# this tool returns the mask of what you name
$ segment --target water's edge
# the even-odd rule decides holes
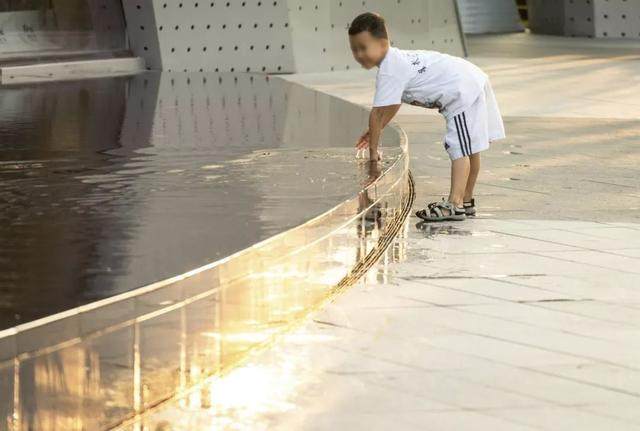
[[[43,423],[64,425],[65,429],[105,429],[114,427],[181,393],[209,376],[224,372],[240,362],[251,350],[268,344],[279,333],[288,329],[360,277],[388,239],[395,226],[406,218],[406,203],[410,192],[411,200],[407,135],[396,124],[389,128],[402,151],[379,177],[359,193],[298,226],[280,233],[224,258],[165,280],[5,330],[0,332],[0,380],[7,383],[0,388],[0,420],[7,418],[8,429],[21,429],[27,423],[44,430]],[[353,104],[353,108],[368,113],[366,108]]]

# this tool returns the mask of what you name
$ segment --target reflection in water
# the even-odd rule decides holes
[[[77,123],[78,110],[66,114],[58,121],[37,127],[58,108],[40,107],[56,89],[38,87],[47,97],[33,98],[34,115],[15,114],[14,128],[5,128],[9,169],[1,172],[3,214],[13,214],[0,225],[0,233],[15,249],[1,248],[3,307],[64,307],[95,298],[104,298],[48,321],[0,332],[0,430],[105,430],[139,415],[213,375],[223,375],[258,347],[263,347],[364,274],[370,263],[375,262],[404,217],[400,210],[408,199],[406,147],[389,149],[384,173],[365,191],[358,194],[369,173],[358,175],[351,147],[366,120],[367,111],[276,79],[263,81],[265,95],[257,95],[249,74],[230,79],[228,88],[224,76],[195,74],[145,75],[129,80],[96,81],[59,87],[67,99],[76,94],[81,103],[102,105],[103,118],[88,116],[81,129]],[[187,271],[205,263],[196,270],[132,292],[126,290]],[[282,235],[273,236],[327,210],[340,201],[340,206]],[[400,137],[391,128],[385,140],[396,147]],[[211,388],[202,405],[220,403]],[[211,263],[219,250],[233,258]],[[198,91],[186,92],[197,76]],[[122,105],[117,102],[122,91],[128,95]],[[121,117],[114,127],[107,119]],[[213,81],[214,89],[202,90]]]
[[[437,223],[435,224],[432,222],[420,221],[415,226],[418,231],[424,232],[426,238],[432,238],[438,235],[445,235],[468,236],[472,235],[473,233],[467,229],[463,228],[454,225]]]
[[[352,151],[353,133],[365,119],[362,112],[347,109],[348,104],[281,80],[256,75],[194,74],[149,74],[129,79],[123,78],[3,89],[0,123],[0,330],[164,279],[222,258],[312,218],[357,192],[361,186]],[[352,127],[338,127],[348,120]]]
[[[65,84],[59,92],[45,86],[26,89],[3,89],[0,93],[3,99],[0,132],[0,282],[0,329],[73,306],[82,288],[78,279],[97,270],[92,258],[95,243],[104,238],[103,229],[113,226],[114,231],[126,229],[129,224],[122,218],[111,218],[108,211],[100,214],[100,195],[107,196],[76,177],[101,169],[109,169],[113,164],[104,153],[117,142],[125,109],[126,80],[115,79],[106,81],[93,81],[89,84]],[[111,267],[118,265],[119,258],[117,253],[109,257]]]

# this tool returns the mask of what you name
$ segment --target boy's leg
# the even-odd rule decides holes
[[[468,182],[470,178],[470,172],[471,166],[470,157],[464,156],[451,161],[451,187],[448,201],[452,203],[458,207],[462,206],[465,195]]]
[[[470,202],[473,197],[474,193],[474,189],[479,172],[481,163],[480,162],[480,153],[475,153],[470,156],[470,168],[465,190],[463,198],[464,202]]]
[[[417,217],[429,222],[434,221],[462,220],[466,217],[466,213],[463,207],[463,200],[470,169],[470,161],[468,156],[461,156],[463,157],[452,158],[451,165],[451,185],[449,198],[447,202],[433,202],[428,204],[427,208],[416,212]]]

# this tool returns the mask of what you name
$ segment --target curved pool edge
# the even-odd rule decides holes
[[[177,276],[124,293],[5,330],[0,332],[0,379],[7,382],[0,391],[0,419],[8,418],[9,429],[20,429],[20,423],[44,415],[74,418],[93,429],[108,429],[172,397],[206,377],[219,373],[238,363],[251,350],[266,343],[353,284],[379,257],[408,215],[407,200],[413,200],[406,133],[395,123],[389,128],[396,133],[401,153],[375,181],[357,194],[302,224],[217,261]],[[53,364],[65,364],[58,372],[58,377],[65,379],[70,367],[79,367],[78,356],[92,364],[79,382],[67,383],[62,392],[43,376],[51,371]],[[109,411],[95,407],[87,408],[87,400],[95,400],[88,405],[110,405]],[[63,406],[57,404],[56,398],[67,398]]]
[[[186,272],[182,274],[103,299],[99,300],[45,317],[0,331],[0,342],[7,337],[51,323],[55,321],[114,304],[133,297],[152,292],[219,266],[241,257],[253,250],[269,246],[274,242],[280,240],[292,233],[315,224],[320,224],[326,218],[338,212],[350,199],[338,204],[321,214],[297,226],[279,233],[223,258],[195,269]],[[375,182],[362,189],[360,193],[371,192],[378,188],[381,180],[387,177],[389,173],[406,157],[406,150],[389,168],[385,170]],[[402,135],[400,146],[406,148],[407,139],[405,131],[395,124],[389,124]],[[359,217],[356,213],[353,218]]]
[[[279,233],[223,258],[181,274],[103,299],[99,300],[51,315],[9,328],[0,331],[0,341],[9,336],[45,325],[52,322],[85,312],[87,312],[144,294],[149,293],[229,262],[244,255],[252,250],[268,246],[273,242],[281,239],[289,234],[314,224],[319,224],[327,217],[339,211],[346,203],[355,198],[353,197],[338,204],[324,212],[299,225]],[[406,168],[408,173],[408,138],[405,131],[396,123],[391,122],[388,126],[399,135],[399,147],[404,151],[373,183],[362,189],[360,193],[374,191],[379,185],[400,162],[406,162]],[[364,109],[358,105],[352,104],[357,107]],[[304,87],[317,91],[310,87]],[[355,213],[354,218],[359,215]],[[5,358],[0,357],[0,361]]]

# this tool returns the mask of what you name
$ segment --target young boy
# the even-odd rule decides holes
[[[355,18],[348,31],[351,47],[355,60],[367,69],[378,67],[375,95],[368,128],[356,145],[359,150],[369,148],[370,159],[375,163],[379,160],[378,145],[381,132],[398,111],[402,102],[439,110],[446,120],[447,130],[444,140],[444,146],[451,160],[451,187],[448,199],[428,204],[426,209],[418,211],[416,215],[426,221],[461,220],[476,213],[473,191],[480,168],[480,152],[489,148],[490,141],[505,138],[503,122],[487,75],[477,67],[464,59],[433,51],[419,50],[402,50],[390,46],[384,19],[379,14],[365,13]]]

